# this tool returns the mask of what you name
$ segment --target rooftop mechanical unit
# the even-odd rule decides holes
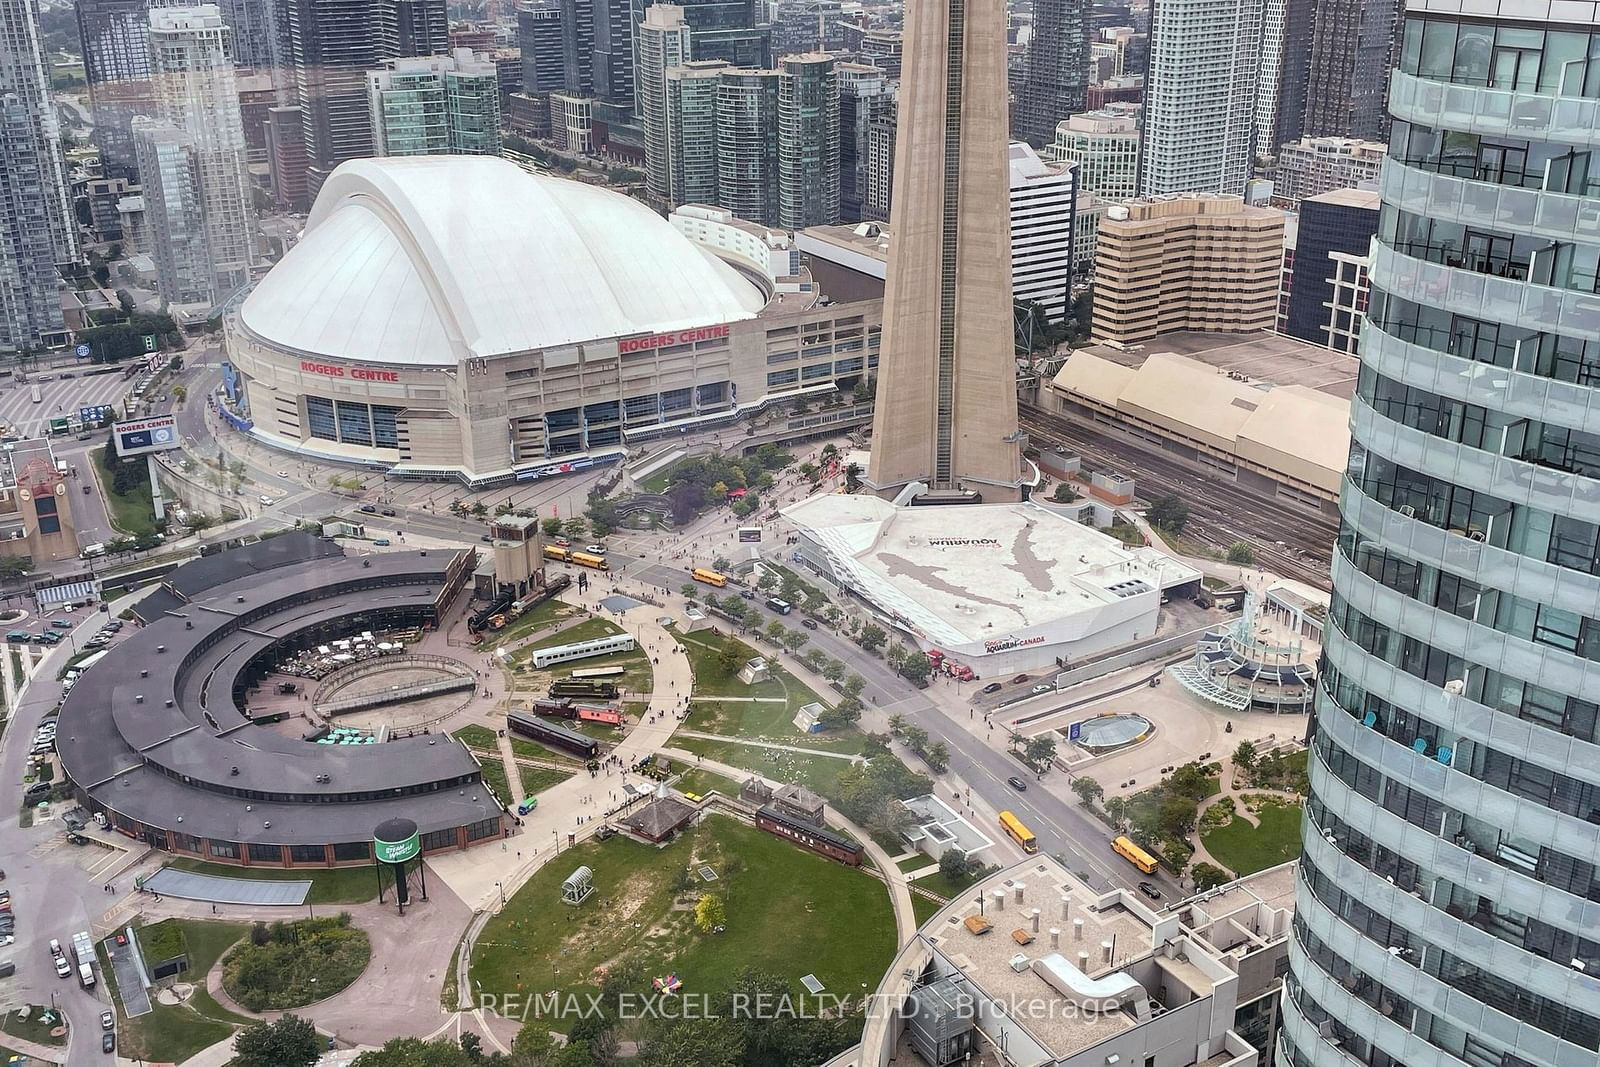
[[[954,976],[942,978],[923,986],[911,993],[912,1010],[907,1026],[907,1033],[913,1049],[920,1058],[932,1067],[941,1067],[958,1062],[975,1049],[974,1035],[976,1012],[976,1000]]]

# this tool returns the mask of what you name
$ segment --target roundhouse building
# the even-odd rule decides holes
[[[269,444],[300,453],[366,463],[402,477],[453,479],[481,486],[560,473],[620,455],[627,444],[695,425],[725,422],[778,400],[855,384],[875,363],[882,301],[832,305],[816,291],[797,254],[779,257],[697,227],[690,236],[622,194],[521,169],[494,157],[434,156],[353,160],[342,165],[323,187],[298,245],[259,283],[228,322],[224,417]],[[749,228],[731,217],[711,229]]]
[[[473,552],[423,551],[301,561],[224,580],[170,606],[86,670],[62,705],[57,734],[59,760],[82,805],[106,815],[113,829],[167,851],[235,865],[326,866],[371,862],[372,829],[390,817],[416,821],[425,853],[456,849],[502,837],[503,810],[482,781],[478,763],[460,743],[438,734],[359,746],[320,746],[249,720],[244,695],[292,652],[365,630],[434,625],[471,575]]]

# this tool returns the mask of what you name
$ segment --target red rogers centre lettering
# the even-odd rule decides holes
[[[346,378],[358,381],[387,382],[400,382],[399,372],[357,367],[347,368],[335,365],[306,360],[301,360],[299,369],[303,372],[316,374],[336,378]]]
[[[730,334],[730,327],[726,324],[716,325],[648,336],[623,339],[619,341],[619,353],[626,354],[699,341],[727,338]]]

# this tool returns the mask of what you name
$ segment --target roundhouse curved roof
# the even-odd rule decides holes
[[[509,161],[484,155],[357,159],[340,165],[321,189],[301,239],[246,298],[239,313],[244,328],[266,342],[310,355],[385,363],[439,366],[472,356],[489,356],[640,333],[652,333],[752,318],[766,302],[762,292],[732,268],[690,241],[654,212],[623,194],[555,177],[528,174]]]

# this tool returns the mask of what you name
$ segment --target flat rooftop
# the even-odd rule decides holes
[[[1011,963],[1020,953],[1032,960],[1058,953],[1077,967],[1081,951],[1089,954],[1082,970],[1095,981],[1121,973],[1138,963],[1145,995],[1136,1000],[1161,997],[1161,988],[1151,988],[1150,978],[1158,974],[1163,985],[1186,987],[1195,996],[1210,995],[1214,982],[1194,963],[1155,953],[1169,939],[1155,928],[1160,919],[1121,889],[1102,894],[1091,890],[1053,859],[1036,858],[992,874],[935,915],[918,933],[968,979],[976,996],[1005,1005],[1026,1006],[1026,1017],[1016,1012],[1016,1020],[1056,1059],[1064,1059],[1141,1025],[1134,1006],[1095,1011],[1080,1008],[1028,966],[1019,971]],[[1040,927],[1034,941],[1024,946],[1012,935],[1017,929],[1032,935],[1032,911],[1040,908]],[[974,916],[991,925],[989,932],[975,935],[966,924]],[[1075,940],[1073,920],[1083,920],[1082,941]],[[1051,927],[1060,930],[1059,948],[1051,945]],[[996,891],[1003,891],[1004,907],[997,907]],[[1112,945],[1109,963],[1104,945]]]
[[[962,644],[1000,638],[1114,604],[1130,597],[1198,580],[1198,571],[1152,548],[1130,548],[1107,535],[1031,503],[900,507],[870,494],[820,494],[786,508],[783,514],[807,529],[883,608],[896,612],[935,641]]]
[[[1096,344],[1079,349],[1130,368],[1139,368],[1152,354],[1169,353],[1189,358],[1222,370],[1241,373],[1255,380],[1281,386],[1298,385],[1348,400],[1353,393],[1359,368],[1359,359],[1310,343],[1264,331],[1243,334],[1185,331],[1160,335],[1130,349],[1118,345]]]

